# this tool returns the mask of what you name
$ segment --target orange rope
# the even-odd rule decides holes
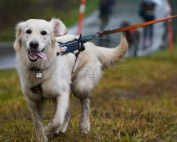
[[[126,27],[117,29],[111,30],[100,32],[96,33],[100,36],[102,36],[115,33],[121,32],[129,30],[138,28],[146,26],[160,22],[175,18],[177,18],[177,15],[173,15],[175,16],[171,16],[169,17],[156,20],[146,22],[134,25],[133,25]]]

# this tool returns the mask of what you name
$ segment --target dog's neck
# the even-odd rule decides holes
[[[36,78],[42,78],[43,77],[43,73],[41,73],[45,70],[40,68],[34,67],[33,67],[29,69],[31,70],[29,71],[34,71],[36,74]]]
[[[27,69],[34,72],[42,72],[48,69],[51,65],[52,64],[54,64],[55,58],[49,62],[41,61],[34,63],[30,64],[29,68]]]
[[[41,72],[45,70],[46,69],[42,69],[37,67],[32,67],[31,66],[30,71],[39,72],[40,71]]]

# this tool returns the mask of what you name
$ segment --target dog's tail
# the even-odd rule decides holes
[[[98,46],[97,51],[96,53],[99,60],[102,64],[104,66],[109,66],[114,64],[121,60],[124,56],[125,55],[128,48],[128,44],[125,36],[122,36],[121,39],[121,41],[119,45],[115,48],[109,48],[99,47]]]

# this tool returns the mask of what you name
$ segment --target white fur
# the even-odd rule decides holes
[[[67,128],[70,119],[69,104],[69,97],[71,93],[80,99],[82,110],[80,120],[80,129],[82,134],[87,134],[90,129],[90,122],[89,118],[90,110],[90,105],[89,94],[98,83],[102,75],[101,69],[103,66],[107,66],[117,62],[124,56],[127,50],[127,42],[125,38],[126,37],[122,37],[121,42],[119,46],[113,49],[109,49],[101,47],[98,47],[93,44],[89,42],[85,43],[86,50],[81,53],[78,59],[74,68],[74,72],[72,75],[72,71],[75,61],[75,57],[72,53],[62,56],[55,56],[58,49],[56,41],[66,42],[71,40],[76,37],[73,35],[63,35],[67,33],[67,29],[61,21],[57,19],[53,19],[49,22],[42,20],[33,20],[35,19],[22,22],[17,25],[16,38],[15,42],[14,47],[17,52],[17,67],[20,77],[21,84],[22,90],[26,97],[32,114],[34,125],[36,130],[37,138],[42,142],[47,142],[50,137],[56,133],[65,132]],[[39,42],[39,49],[41,50],[45,47],[44,53],[47,54],[48,59],[46,61],[41,59],[35,62],[32,62],[28,59],[27,50],[29,47],[29,43],[31,40],[35,40]],[[44,127],[42,116],[42,110],[45,99],[51,99],[55,100],[56,104],[56,111],[53,119]],[[34,71],[28,70],[32,67],[37,67],[45,70],[41,73],[43,73],[43,77],[41,79],[37,79]],[[30,88],[39,84],[42,83],[43,94],[41,95],[33,93]],[[47,31],[47,35],[44,36],[40,34],[41,30]],[[30,29],[32,30],[32,34],[26,34],[26,30]],[[54,36],[62,36],[56,38]]]

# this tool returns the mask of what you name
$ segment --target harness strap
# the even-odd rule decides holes
[[[66,49],[70,49],[69,50],[72,54],[74,52],[72,48],[66,43],[58,42],[60,45],[60,47],[62,47],[66,46],[68,48]],[[63,52],[61,49],[61,54]]]
[[[75,66],[79,55],[81,51],[79,51],[75,54],[74,54],[76,58],[75,61],[74,65],[72,69],[72,75],[74,72]]]
[[[80,52],[84,51],[85,49],[84,43],[81,39],[81,34],[79,38],[80,39],[75,39],[78,43],[79,47],[78,45],[78,51],[75,55],[76,58],[75,61],[72,71],[72,75],[74,73],[74,69],[78,58],[80,54]]]
[[[75,39],[71,41],[65,43],[59,42],[58,41],[59,45],[59,48],[62,48],[60,52],[57,52],[56,56],[57,54],[57,56],[60,55],[64,55],[68,53],[73,53],[75,56],[76,57],[74,65],[72,69],[72,74],[74,73],[74,69],[79,55],[80,53],[81,52],[85,50],[85,46],[84,45],[85,41],[83,41],[84,39],[83,40],[80,34],[80,37],[77,39]],[[94,37],[92,36],[88,38],[90,38],[90,39]],[[74,51],[77,51],[75,54]]]

